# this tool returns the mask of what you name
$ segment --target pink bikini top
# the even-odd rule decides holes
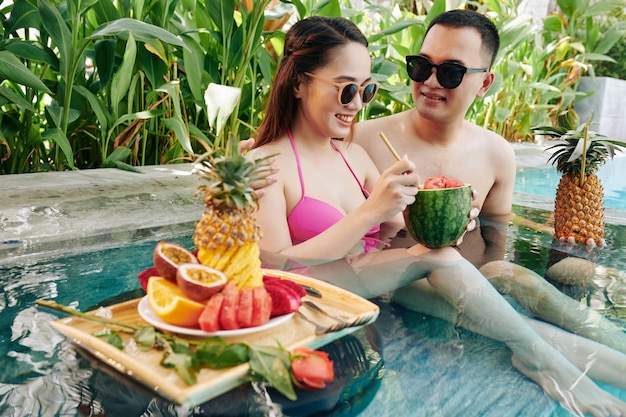
[[[337,208],[321,200],[306,196],[305,187],[298,153],[296,149],[293,137],[289,130],[288,134],[295,157],[296,161],[302,193],[302,197],[287,217],[287,220],[293,244],[297,244],[303,242],[321,233],[342,219],[344,216]],[[380,226],[376,224],[362,239],[364,242],[364,249],[367,254],[378,246],[376,245],[381,242],[378,238],[379,234]],[[368,197],[369,193],[362,185],[343,154],[331,140],[331,146],[339,153],[361,189],[364,195]]]

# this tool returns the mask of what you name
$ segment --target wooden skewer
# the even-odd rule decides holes
[[[382,131],[381,132],[380,130],[379,135],[390,151],[393,155],[394,157],[397,161],[401,160],[401,158],[390,142]]]

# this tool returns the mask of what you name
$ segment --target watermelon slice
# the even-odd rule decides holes
[[[220,292],[212,295],[207,302],[205,307],[199,318],[199,325],[202,330],[206,332],[215,332],[220,330],[220,314],[223,301],[224,297],[222,293]]]
[[[239,298],[239,304],[237,310],[237,322],[241,328],[247,328],[252,326],[253,295],[253,291],[252,288],[244,288],[240,291]]]
[[[235,283],[228,283],[222,291],[224,299],[222,303],[219,319],[222,330],[236,330],[240,328],[237,319],[237,313],[239,302],[239,291]]]
[[[259,326],[265,324],[269,321],[272,310],[272,302],[271,297],[268,293],[264,287],[254,287],[252,290],[252,297],[253,301],[252,306],[252,316],[251,323],[252,327]]]

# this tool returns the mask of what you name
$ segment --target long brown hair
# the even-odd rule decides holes
[[[294,93],[297,82],[305,79],[302,73],[313,72],[326,64],[329,51],[335,47],[347,44],[349,42],[357,42],[367,47],[369,42],[355,24],[345,18],[335,17],[312,16],[295,23],[286,34],[284,52],[275,74],[266,110],[266,115],[257,132],[254,148],[274,141],[282,135],[295,123],[295,119],[299,109],[299,100],[295,97]]]

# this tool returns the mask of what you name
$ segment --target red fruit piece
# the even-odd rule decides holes
[[[147,291],[147,284],[150,277],[154,276],[158,276],[158,273],[156,268],[154,267],[150,267],[141,272],[137,276],[140,283],[140,285],[144,291]]]
[[[293,290],[290,287],[278,284],[270,283],[265,283],[265,288],[272,300],[271,317],[274,317],[294,312],[296,312],[302,304],[301,297]]]
[[[207,302],[205,307],[199,318],[199,326],[203,331],[208,332],[215,332],[220,330],[220,314],[223,301],[224,298],[221,292],[212,295]]]
[[[446,188],[455,188],[462,187],[465,185],[463,181],[459,179],[451,178],[447,178],[446,183]]]
[[[269,321],[272,310],[272,300],[270,295],[265,288],[261,286],[252,288],[253,294],[253,302],[252,319],[251,323],[253,327],[259,326],[265,324]]]
[[[224,299],[222,303],[220,314],[220,320],[221,328],[225,330],[235,330],[240,328],[237,319],[237,308],[239,304],[239,291],[235,283],[228,283],[222,291]]]
[[[296,292],[301,298],[307,295],[306,291],[304,287],[297,283],[288,279],[283,279],[278,277],[272,276],[263,276],[264,283],[273,283],[286,286],[290,288]]]
[[[253,292],[252,288],[244,288],[240,291],[239,298],[239,305],[237,309],[237,322],[241,328],[245,328],[252,327],[253,301]]]
[[[446,188],[445,184],[446,184],[447,177],[442,175],[443,176],[435,176],[428,178],[424,181],[423,189],[441,189]]]

